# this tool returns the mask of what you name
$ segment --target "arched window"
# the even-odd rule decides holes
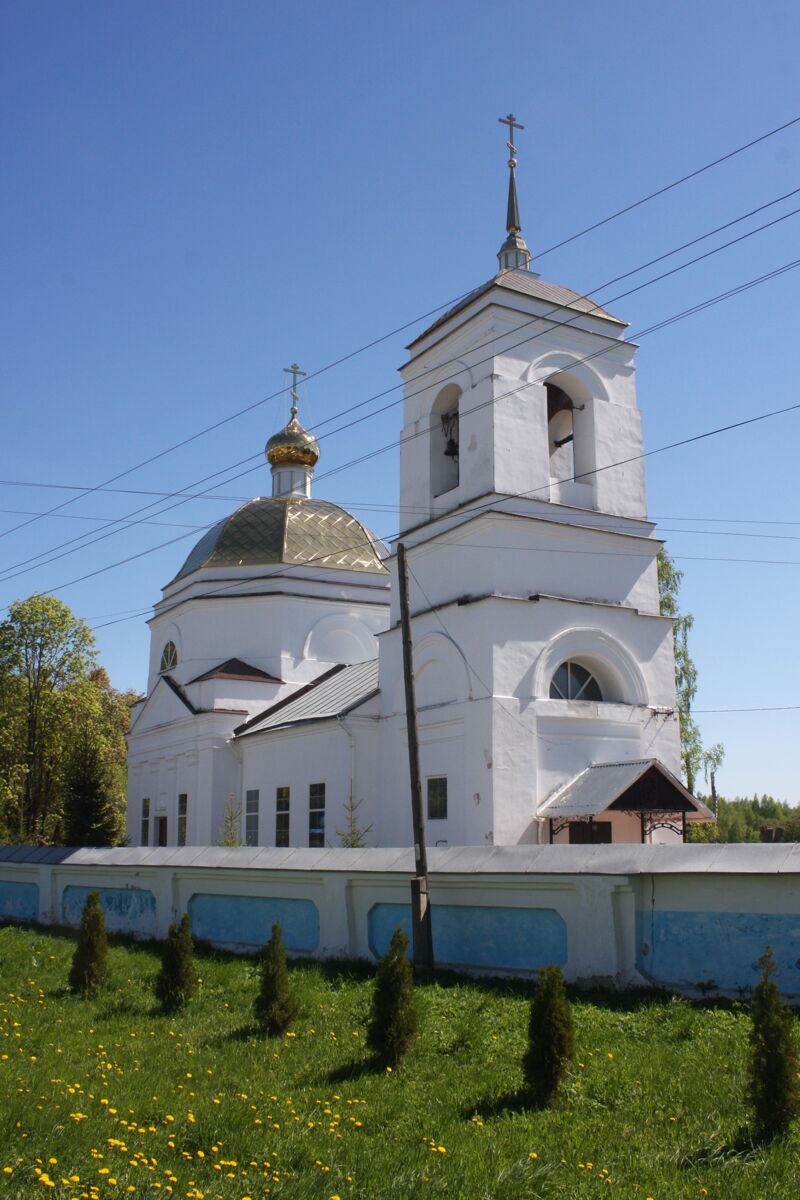
[[[159,673],[165,673],[173,670],[178,664],[178,654],[174,642],[168,641],[165,645],[162,652],[159,669]]]
[[[603,696],[599,685],[594,676],[584,667],[575,661],[566,661],[560,665],[553,676],[550,686],[550,698],[566,700],[603,701]]]

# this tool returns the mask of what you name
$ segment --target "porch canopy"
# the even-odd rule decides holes
[[[714,821],[713,813],[686,789],[679,779],[657,759],[651,758],[590,765],[571,780],[557,789],[539,810],[539,816],[550,820],[550,839],[574,822],[592,824],[601,813],[626,813],[640,818],[642,842],[656,828],[668,828],[679,834],[684,833],[686,821]]]

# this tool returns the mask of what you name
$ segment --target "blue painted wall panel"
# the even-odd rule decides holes
[[[561,916],[554,909],[448,905],[432,905],[432,924],[434,957],[437,964],[499,970],[532,971],[544,966],[565,964],[568,956],[567,927]],[[411,918],[410,905],[379,903],[371,908],[368,915],[369,948],[377,958],[386,952],[394,930],[399,926],[411,938]]]
[[[62,920],[66,925],[79,925],[88,894],[97,890],[108,931],[131,933],[140,938],[154,937],[156,933],[156,904],[154,894],[148,890],[136,888],[94,888],[87,886],[67,885],[62,894]]]
[[[260,948],[270,939],[273,922],[279,921],[284,943],[290,951],[307,953],[312,952],[319,946],[320,928],[319,910],[312,901],[305,899],[283,899],[267,897],[205,894],[193,894],[188,907],[193,936],[233,950],[255,950]]]
[[[38,884],[12,881],[0,881],[0,918],[24,921],[35,921],[39,914],[39,889]]]
[[[727,991],[756,986],[759,974],[758,960],[768,944],[772,947],[777,966],[776,981],[784,995],[800,995],[800,914],[656,911],[637,911],[637,968],[648,978],[663,985],[692,986],[712,980],[719,989]]]

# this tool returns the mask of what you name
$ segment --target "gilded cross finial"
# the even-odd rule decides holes
[[[508,166],[513,169],[516,165],[516,147],[513,140],[515,129],[524,130],[524,126],[517,122],[513,113],[509,113],[505,118],[498,118],[499,123],[503,123],[509,127],[509,139],[507,142],[510,158]]]
[[[292,418],[296,417],[298,408],[298,398],[297,387],[298,377],[305,377],[307,373],[301,369],[296,362],[289,367],[283,369],[285,373],[291,373],[293,378],[291,397],[292,398],[291,415]]]

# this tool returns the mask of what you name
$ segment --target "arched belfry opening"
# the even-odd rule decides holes
[[[434,498],[451,491],[459,485],[460,479],[459,454],[459,404],[462,390],[455,384],[448,384],[438,394],[431,409],[430,432],[430,471],[431,493]]]
[[[550,461],[550,479],[559,482],[573,480],[575,473],[575,438],[574,403],[570,396],[557,384],[547,383],[545,387],[547,395],[548,440]]]

